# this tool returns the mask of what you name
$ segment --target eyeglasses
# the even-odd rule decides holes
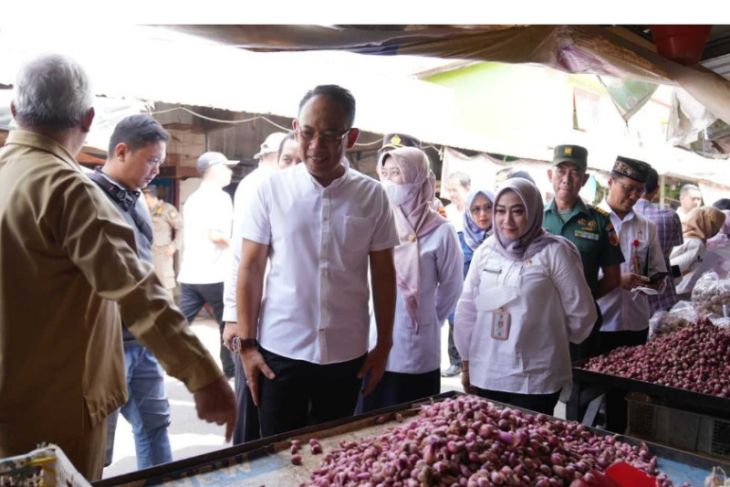
[[[318,139],[326,143],[331,144],[340,143],[350,131],[352,129],[346,129],[342,132],[332,131],[327,131],[320,133],[304,128],[306,129],[298,129],[297,134],[304,142],[309,143],[313,140]]]
[[[628,186],[619,181],[615,181],[621,188],[623,192],[629,195],[640,196],[644,193],[645,189],[644,185],[638,186]]]
[[[470,209],[470,213],[475,215],[481,212],[486,213],[491,213],[492,211],[492,206],[488,204],[483,204],[485,205],[477,206],[472,206]]]
[[[383,167],[382,169],[381,167],[381,176],[386,179],[392,179],[393,177],[397,177],[401,175],[401,170],[397,167],[393,167],[387,168]]]

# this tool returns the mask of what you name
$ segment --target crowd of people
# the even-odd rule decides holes
[[[201,183],[178,212],[150,186],[165,158],[169,134],[147,114],[123,118],[111,136],[106,164],[91,173],[75,162],[94,117],[88,81],[81,66],[62,56],[44,54],[20,71],[11,108],[18,125],[0,152],[0,269],[0,457],[21,454],[43,440],[60,445],[83,476],[97,480],[110,456],[118,413],[132,423],[139,469],[170,461],[170,407],[165,395],[162,369],[183,381],[193,393],[200,419],[226,425],[226,438],[239,443],[438,394],[442,376],[461,375],[464,391],[551,415],[558,401],[577,401],[571,386],[571,362],[646,341],[651,313],[668,309],[690,290],[709,254],[728,245],[727,199],[705,208],[697,187],[682,188],[681,212],[657,207],[658,174],[647,162],[617,156],[604,200],[593,207],[578,195],[587,181],[588,151],[577,145],[557,145],[548,174],[555,196],[547,205],[528,173],[516,172],[497,186],[454,172],[442,184],[450,203],[444,207],[435,194],[436,181],[429,159],[415,136],[386,134],[377,159],[377,180],[352,169],[344,155],[358,140],[355,98],[338,85],[319,85],[303,96],[291,131],[271,133],[260,146],[258,167],[238,184],[233,201],[222,189],[230,183],[234,161],[219,152],[205,152],[196,160]],[[187,326],[207,304],[220,329],[220,368]],[[620,394],[607,395],[607,428],[623,433],[626,407]],[[449,326],[449,368],[441,372],[441,327]],[[172,258],[182,249],[180,271],[175,279]],[[179,307],[171,296],[177,280],[180,286]],[[234,393],[225,378],[234,378]]]

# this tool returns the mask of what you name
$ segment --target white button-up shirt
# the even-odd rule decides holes
[[[584,275],[580,258],[571,252],[567,245],[555,242],[548,245],[529,259],[518,262],[505,257],[483,244],[476,250],[464,283],[464,290],[456,308],[454,327],[454,340],[462,359],[469,362],[469,377],[472,385],[485,389],[524,394],[551,394],[568,387],[572,379],[569,342],[580,343],[589,335],[597,316],[595,305]],[[509,313],[511,321],[510,330],[505,340],[492,337],[494,316],[501,311]]]
[[[277,170],[267,165],[260,165],[241,180],[234,194],[233,211],[233,235],[231,240],[232,252],[231,264],[224,283],[224,303],[223,322],[237,322],[237,313],[236,290],[240,261],[242,241],[241,236],[241,226],[249,213],[249,202],[253,199],[259,185]]]
[[[621,250],[626,259],[620,266],[621,273],[632,272],[632,256],[637,255],[640,273],[648,277],[660,272],[667,272],[665,261],[657,235],[656,225],[644,217],[631,211],[622,220],[610,207],[604,199],[600,206],[610,214],[611,221],[619,238]],[[602,332],[626,331],[640,331],[646,329],[649,325],[650,309],[647,297],[644,293],[633,293],[619,286],[597,301],[600,307],[603,317]],[[634,241],[638,242],[638,246],[633,245]]]
[[[270,246],[269,269],[259,317],[258,337],[262,347],[274,353],[290,358],[321,364],[339,363],[357,358],[368,351],[368,273],[369,253],[392,248],[399,243],[392,212],[383,189],[377,181],[353,170],[346,169],[345,174],[324,188],[308,172],[304,163],[293,168],[275,173],[260,185],[250,207],[250,216],[242,224],[242,238]]]
[[[191,194],[183,206],[183,241],[182,258],[178,279],[179,283],[198,284],[223,283],[229,271],[231,252],[230,247],[223,247],[215,244],[210,238],[210,231],[218,231],[226,236],[230,236],[232,220],[232,204],[230,196],[225,192],[217,187],[209,185],[203,182],[198,190]]]
[[[464,223],[464,212],[458,210],[456,206],[452,202],[444,207],[444,212],[445,210],[447,220],[451,223],[454,229],[458,232],[463,231]]]
[[[451,224],[444,224],[419,239],[419,301],[418,316],[419,328],[417,333],[406,308],[405,303],[399,291],[397,298],[393,332],[393,343],[386,366],[387,371],[401,373],[420,374],[434,371],[440,367],[441,342],[440,337],[441,325],[453,310],[462,291],[463,279],[463,256],[457,236]],[[371,327],[371,348],[376,344],[377,332],[373,316]]]

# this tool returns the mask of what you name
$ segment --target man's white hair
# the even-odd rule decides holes
[[[79,126],[85,114],[92,105],[92,95],[89,80],[83,69],[76,61],[58,54],[43,54],[30,61],[21,68],[17,76],[13,101],[16,111],[16,119],[21,126],[61,129]]]
[[[700,188],[698,186],[694,184],[689,183],[682,186],[680,192],[680,196],[684,196],[688,194],[690,191],[694,191],[701,192]]]

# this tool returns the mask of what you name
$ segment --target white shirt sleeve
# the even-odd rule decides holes
[[[370,246],[370,251],[379,251],[394,247],[399,244],[399,240],[395,224],[393,213],[385,192],[378,184],[377,195],[380,199],[379,206],[381,210],[379,215],[375,223],[375,229]]]
[[[463,255],[458,238],[451,225],[443,225],[448,231],[444,233],[445,237],[437,255],[437,268],[438,286],[436,298],[436,310],[439,323],[443,322],[453,310],[458,300],[463,288]]]
[[[679,266],[681,273],[686,273],[691,269],[692,265],[698,261],[702,244],[701,240],[695,237],[687,237],[682,245],[673,248],[670,258],[670,264]]]
[[[242,238],[266,245],[271,244],[271,223],[269,211],[269,199],[271,195],[271,187],[268,180],[259,185],[248,201],[244,206],[248,212],[247,218],[243,219],[240,226]],[[248,200],[244,197],[244,201]]]
[[[555,250],[551,254],[550,268],[552,280],[559,296],[564,312],[567,336],[572,343],[580,343],[588,337],[597,318],[596,306],[589,287],[585,279],[581,260],[562,244],[558,245],[553,244]]]
[[[480,262],[482,255],[486,248],[483,243],[475,252],[470,266],[463,284],[463,290],[456,306],[454,321],[454,341],[460,356],[464,360],[469,360],[469,351],[472,332],[476,322],[477,314],[475,300],[480,284]]]

